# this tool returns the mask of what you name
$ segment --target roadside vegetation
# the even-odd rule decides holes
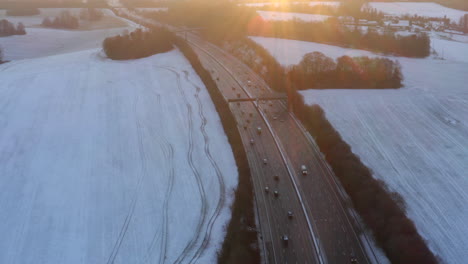
[[[12,23],[5,19],[1,19],[3,20],[0,20],[0,37],[10,36],[15,35],[25,35],[26,33],[25,27],[23,23],[19,22],[16,26]]]
[[[146,57],[160,53],[164,53],[173,49],[174,38],[172,33],[160,27],[154,27],[149,30],[138,29],[130,33],[106,38],[103,42],[103,47],[104,51],[109,58],[115,60],[122,60],[137,59]]]
[[[231,206],[232,214],[231,221],[227,227],[226,234],[221,250],[218,254],[218,263],[228,264],[247,263],[260,263],[260,256],[258,247],[257,234],[254,228],[255,224],[253,188],[251,180],[250,170],[242,140],[238,130],[237,123],[231,111],[227,102],[222,95],[211,75],[202,65],[192,47],[179,37],[175,37],[175,43],[189,61],[194,69],[205,85],[215,106],[232,149],[238,170],[239,176],[239,180],[238,187],[235,191],[235,197],[233,205]]]
[[[7,10],[6,13],[7,16],[32,16],[40,14],[40,10],[37,8],[13,8]]]
[[[378,245],[384,250],[391,263],[438,263],[437,259],[427,246],[424,240],[419,234],[414,224],[406,215],[404,201],[398,193],[390,191],[384,182],[374,178],[370,169],[362,163],[358,156],[353,153],[350,146],[346,143],[326,118],[324,111],[318,105],[306,106],[300,93],[294,92],[293,107],[295,114],[313,137],[330,166],[351,199],[355,208],[372,232]]]

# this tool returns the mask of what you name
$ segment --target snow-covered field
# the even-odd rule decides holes
[[[52,18],[58,15],[63,11],[67,11],[75,16],[79,16],[81,8],[40,8],[40,14],[33,16],[6,16],[6,10],[0,10],[0,19],[6,19],[11,22],[16,24],[20,22],[24,24],[27,27],[40,27],[43,19],[47,17]],[[111,10],[107,9],[100,9],[104,15],[102,19],[98,21],[89,22],[89,21],[80,20],[80,27],[76,30],[103,29],[126,26],[126,23],[122,22],[121,18],[115,16]]]
[[[299,63],[305,54],[310,52],[319,51],[332,58],[337,58],[344,55],[353,56],[375,56],[375,54],[367,51],[343,48],[335,46],[317,43],[293,40],[269,38],[267,37],[257,37],[251,36],[250,38],[267,49],[282,65],[291,65]]]
[[[40,57],[95,48],[100,46],[105,37],[117,35],[127,30],[131,31],[131,28],[118,28],[101,30],[83,31],[78,32],[72,31],[54,29],[36,28],[27,28],[27,35],[22,35],[0,38],[0,46],[3,47],[5,60],[16,60],[20,59]]]
[[[232,193],[237,185],[237,170],[232,152],[213,104],[203,84],[188,62],[178,50],[134,61],[112,61],[105,58],[98,44],[105,37],[104,32],[67,32],[39,29],[30,35],[41,49],[24,43],[25,39],[13,37],[0,38],[0,45],[9,42],[5,50],[7,58],[16,60],[0,66],[0,263],[18,264],[35,263],[175,263],[215,263],[216,252],[221,245],[230,216],[229,206],[232,202]],[[46,39],[53,36],[61,38],[63,47]],[[81,37],[89,40],[79,43]]]
[[[12,22],[15,23],[22,22],[26,27],[41,24],[43,19],[46,17],[55,17],[63,11],[68,11],[72,14],[74,15],[78,15],[81,10],[81,8],[42,8],[38,10],[40,10],[40,14],[33,16],[7,16],[6,14],[6,10],[2,9],[1,11],[0,9],[0,19],[7,19]]]
[[[307,22],[316,21],[323,21],[329,18],[331,16],[323,15],[308,14],[298,13],[286,12],[264,11],[257,11],[257,12],[263,19],[272,21],[275,20],[281,20],[283,21],[296,19],[298,20],[302,20]]]
[[[432,38],[433,47],[446,60],[439,60],[431,58],[417,59],[391,57],[401,63],[405,79],[404,88],[397,90],[310,90],[302,92],[308,104],[320,104],[324,109],[328,118],[363,161],[374,171],[376,177],[385,181],[391,189],[400,193],[406,201],[408,214],[415,223],[422,236],[429,241],[429,247],[447,263],[466,263],[468,256],[468,186],[468,44]],[[335,58],[344,55],[373,55],[368,51],[346,49],[322,44],[261,38],[252,38],[257,42],[265,46],[283,65],[297,64],[305,53],[318,51]]]
[[[464,14],[468,13],[464,11],[450,8],[435,3],[429,2],[372,2],[368,3],[371,7],[388,14],[394,15],[398,16],[407,14],[412,15],[424,16],[429,17],[442,17],[446,16],[454,22],[458,22],[458,21]]]

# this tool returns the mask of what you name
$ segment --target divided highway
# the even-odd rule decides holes
[[[288,112],[285,102],[278,100],[260,101],[230,102],[230,108],[236,119],[250,166],[255,195],[255,201],[260,233],[260,243],[266,263],[352,263],[351,258],[356,258],[359,263],[376,263],[377,261],[367,240],[348,205],[346,196],[341,189],[333,173],[329,168],[314,141],[292,114]],[[188,42],[194,49],[204,67],[210,71],[225,99],[254,98],[275,95],[262,79],[241,62],[218,47],[205,41],[193,33],[185,33]],[[308,174],[304,176],[300,169],[303,164],[308,168]],[[288,242],[282,240],[283,235],[288,237]],[[143,18],[132,15],[137,21]],[[292,217],[288,217],[288,212],[293,213]],[[257,132],[261,127],[261,133]],[[278,195],[273,194],[276,190]]]
[[[334,176],[324,160],[322,155],[309,135],[288,111],[284,102],[276,100],[267,101],[231,103],[230,107],[236,118],[246,148],[254,182],[256,200],[263,239],[263,243],[268,257],[268,263],[351,263],[351,258],[356,258],[359,263],[372,263],[363,245],[367,241],[361,241],[361,229],[350,215]],[[212,44],[206,42],[193,34],[188,34],[188,41],[193,46],[205,68],[210,70],[226,100],[238,98],[249,98],[262,97],[273,93],[260,77],[238,60]],[[289,237],[289,246],[281,245],[274,241],[281,241],[281,234],[264,236],[268,228],[275,229],[271,221],[287,224],[278,229]],[[278,209],[270,208],[272,195],[266,194],[264,188],[268,186],[272,190],[272,186],[280,186],[278,200],[288,200],[277,205]],[[296,229],[290,229],[291,223],[284,223],[280,218],[285,218],[290,210],[294,212],[297,223],[302,225]],[[256,142],[261,138],[261,146],[253,147],[249,145],[252,138]],[[308,175],[302,176],[301,165],[308,167]],[[303,252],[312,252],[315,258],[309,258]],[[263,130],[261,136],[256,133],[258,126]],[[279,175],[280,181],[276,183],[272,176]],[[305,234],[308,234],[309,241],[304,245]],[[266,165],[259,162],[265,158],[269,161]],[[284,255],[274,255],[275,251],[282,251]],[[278,246],[270,249],[271,244]],[[302,252],[302,244],[306,249]],[[265,216],[261,213],[263,208]],[[301,246],[297,248],[298,241]],[[273,175],[269,174],[273,170]]]

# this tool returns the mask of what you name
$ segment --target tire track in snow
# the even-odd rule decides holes
[[[164,69],[171,72],[176,75],[177,79],[177,88],[180,93],[181,94],[187,109],[187,117],[185,118],[188,124],[189,128],[189,149],[187,155],[189,165],[196,179],[202,203],[201,207],[201,215],[195,231],[195,234],[178,257],[174,263],[180,263],[186,258],[189,253],[194,247],[199,239],[202,228],[206,221],[207,213],[207,205],[206,194],[200,174],[195,166],[193,159],[193,150],[194,146],[193,141],[193,134],[194,132],[192,116],[193,114],[192,107],[188,101],[186,95],[181,86],[180,81],[180,74],[176,70],[169,67],[156,66],[156,68]]]
[[[172,193],[174,180],[175,176],[174,163],[174,150],[173,145],[168,142],[165,136],[164,126],[160,117],[158,120],[159,127],[163,129],[162,134],[164,136],[160,136],[161,133],[155,133],[158,137],[162,143],[162,149],[164,157],[166,164],[169,164],[169,181],[168,185],[166,189],[163,207],[162,235],[161,239],[159,263],[165,263],[165,259],[167,258],[167,248],[169,235],[168,224],[168,206],[170,198]],[[158,233],[159,232],[155,231],[150,245],[147,250],[147,254],[144,262],[147,263],[150,259],[153,252],[152,251],[155,245],[158,238]],[[160,94],[156,94],[157,100],[158,111],[161,116],[163,112],[161,105],[161,98]]]
[[[200,118],[202,122],[200,129],[202,133],[204,140],[204,151],[216,173],[217,178],[219,183],[220,195],[215,211],[210,218],[208,222],[207,228],[201,245],[197,250],[195,254],[192,258],[189,263],[192,263],[198,259],[206,248],[210,239],[213,226],[221,211],[225,203],[225,196],[226,190],[223,176],[221,170],[216,162],[213,158],[210,151],[210,141],[205,129],[207,124],[207,120],[204,114],[203,106],[200,100],[199,95],[201,89],[194,83],[190,80],[188,71],[183,71],[186,80],[192,84],[196,89],[195,99],[196,99],[199,111],[198,112]]]
[[[141,124],[138,118],[139,117],[135,117],[136,123],[138,139],[138,146],[140,155],[142,162],[142,172],[138,180],[137,184],[131,203],[130,208],[124,221],[123,225],[109,257],[106,263],[108,264],[112,264],[114,263],[127,232],[130,223],[133,217],[135,209],[142,183],[143,175],[147,173],[146,159],[146,155],[143,150],[143,146],[142,131]],[[136,116],[137,113],[137,104],[139,99],[137,94],[133,106],[133,111]]]

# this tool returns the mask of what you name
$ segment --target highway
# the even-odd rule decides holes
[[[251,171],[254,188],[256,209],[259,223],[258,229],[261,235],[260,244],[267,263],[351,263],[350,259],[354,257],[361,263],[377,263],[374,255],[364,249],[372,249],[354,217],[347,198],[330,168],[312,138],[304,129],[292,114],[288,112],[285,102],[281,100],[261,100],[259,101],[231,102],[230,108],[236,119],[246,152]],[[184,35],[199,57],[205,69],[209,70],[226,100],[244,98],[252,98],[276,95],[265,83],[262,79],[241,62],[218,47],[205,41],[192,32]],[[308,174],[304,176],[300,170],[302,164],[308,168]],[[287,244],[280,238],[286,234],[290,240]],[[293,218],[288,218],[288,211],[293,212]],[[278,191],[278,196],[274,196],[274,191]],[[261,134],[257,131],[260,126]],[[269,191],[264,190],[267,186]]]
[[[263,150],[255,149],[256,153],[252,153],[248,149],[248,156],[252,171],[253,177],[257,178],[258,163],[250,162],[251,159],[260,159],[267,153],[272,156],[279,156],[274,160],[269,159],[270,164],[274,161],[274,171],[277,171],[281,179],[289,179],[289,183],[296,182],[297,190],[292,186],[283,186],[279,193],[290,192],[301,197],[306,211],[301,211],[301,206],[296,206],[300,211],[295,210],[296,215],[305,214],[311,222],[313,233],[311,239],[315,238],[314,249],[310,248],[321,255],[321,259],[315,259],[316,263],[349,263],[352,256],[356,257],[360,263],[371,263],[373,259],[368,257],[361,240],[361,228],[356,224],[345,203],[340,189],[332,172],[326,164],[322,155],[311,138],[298,123],[292,114],[288,113],[285,103],[277,100],[253,102],[231,103],[231,108],[238,121],[244,144],[248,148],[248,139],[242,131],[245,124],[253,139],[260,137],[255,135],[256,127],[261,127],[263,131],[268,131],[276,142],[262,141]],[[200,39],[191,33],[189,39],[206,69],[210,69],[226,99],[249,97],[264,97],[273,92],[259,77],[246,66],[236,59],[215,46]],[[271,176],[263,178],[266,184],[258,186],[255,182],[255,191],[257,199],[257,206],[262,207],[257,194],[264,192],[264,186],[271,184]],[[246,111],[251,114],[249,107],[254,110],[255,124],[245,115]],[[290,231],[289,236],[291,241],[296,240],[299,234]],[[300,168],[304,164],[308,169],[308,175],[303,176]],[[277,263],[313,263],[311,262],[287,262],[281,261]],[[300,230],[307,232],[307,228],[305,224]],[[282,153],[284,158],[280,156],[273,153]],[[264,176],[260,173],[259,177]]]

